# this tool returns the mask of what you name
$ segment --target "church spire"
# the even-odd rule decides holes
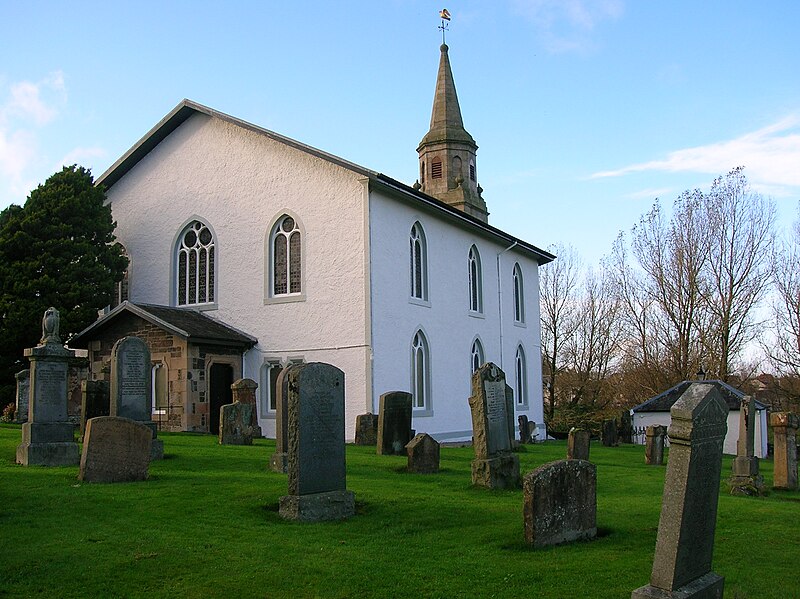
[[[442,44],[440,48],[441,52],[429,132],[423,138],[417,150],[419,155],[421,190],[461,210],[486,222],[488,213],[477,182],[476,160],[477,144],[464,127],[448,54],[448,45]]]

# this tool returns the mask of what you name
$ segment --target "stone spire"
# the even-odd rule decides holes
[[[423,138],[417,149],[420,163],[420,190],[485,222],[488,216],[485,202],[481,196],[481,189],[477,183],[476,154],[478,147],[471,135],[464,128],[449,59],[447,44],[442,44],[436,87],[429,131]]]

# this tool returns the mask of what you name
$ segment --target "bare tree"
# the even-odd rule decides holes
[[[800,220],[794,224],[792,238],[772,253],[772,277],[776,293],[773,299],[773,330],[774,336],[769,342],[764,344],[764,348],[771,361],[779,373],[793,377],[800,377]]]

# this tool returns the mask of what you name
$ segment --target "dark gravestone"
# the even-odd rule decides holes
[[[61,466],[78,464],[80,459],[79,447],[74,440],[74,426],[68,419],[68,378],[69,362],[75,353],[61,345],[59,334],[59,313],[53,308],[48,308],[43,319],[43,333],[40,345],[25,350],[24,355],[30,359],[30,383],[28,419],[22,426],[22,440],[16,451],[16,462],[23,465]]]
[[[252,424],[252,412],[253,406],[247,403],[235,402],[220,407],[220,425],[218,437],[220,445],[252,445],[254,433],[254,428]]]
[[[646,427],[645,462],[648,465],[663,465],[664,447],[665,443],[666,427],[659,425],[654,425]]]
[[[615,420],[611,419],[602,421],[602,442],[603,446],[608,447],[617,446],[618,444],[617,429]]]
[[[410,393],[397,391],[381,394],[379,407],[377,441],[377,455],[403,455],[407,443],[411,440],[412,408],[412,397]]]
[[[250,421],[244,424],[250,426],[252,430],[251,438],[261,438],[263,435],[260,427],[258,423],[256,402],[257,404],[256,396],[258,385],[254,380],[247,378],[236,380],[231,386],[232,394],[232,402],[244,404],[251,406],[250,415]]]
[[[528,426],[529,422],[527,415],[522,414],[517,417],[518,422],[519,438],[519,443],[524,444],[530,443],[529,428]]]
[[[141,423],[125,418],[106,416],[89,419],[87,423],[78,479],[87,482],[98,482],[105,483],[138,481],[147,479],[151,451],[152,433],[150,428]]]
[[[569,432],[567,450],[567,459],[574,460],[583,460],[588,461],[590,453],[590,436],[589,431],[573,428]]]
[[[618,433],[619,441],[628,444],[633,444],[633,425],[632,416],[629,410],[623,410],[620,414]]]
[[[15,415],[14,422],[19,423],[24,423],[28,421],[30,388],[30,370],[26,369],[15,374],[16,382],[16,396]]]
[[[541,547],[594,538],[597,534],[596,519],[596,465],[584,460],[563,460],[546,464],[525,475],[523,482],[524,503],[523,507],[525,538],[527,543],[535,547]]]
[[[275,422],[276,430],[276,446],[275,451],[270,459],[270,469],[275,472],[282,473],[286,473],[288,465],[288,409],[287,405],[288,393],[287,387],[288,383],[287,373],[293,368],[297,368],[300,365],[291,365],[281,370],[276,380],[276,418]]]
[[[346,473],[344,429],[344,373],[336,367],[322,363],[308,363],[291,368],[287,374],[288,442],[288,495],[280,498],[279,513],[283,518],[308,522],[348,518],[355,513],[353,492],[346,490]]]
[[[711,571],[720,480],[723,442],[727,431],[727,405],[714,385],[706,383],[692,383],[671,409],[671,424],[669,428],[670,447],[657,540],[650,583],[632,592],[631,599],[662,598],[721,598],[725,579]]]
[[[85,435],[86,423],[93,418],[110,415],[110,387],[108,381],[81,381],[81,392],[82,396],[81,407],[80,436],[82,439]]]
[[[361,446],[371,446],[377,444],[378,430],[378,414],[367,413],[356,416],[355,437],[355,444]]]
[[[439,472],[440,454],[440,446],[438,442],[429,435],[425,433],[419,433],[406,446],[408,457],[408,471],[414,473],[426,474]]]
[[[152,409],[151,361],[149,348],[141,338],[130,336],[118,340],[113,346],[111,356],[110,415],[130,419],[147,426],[152,431],[151,459],[163,459],[163,442],[157,438],[157,428],[151,417]]]
[[[737,455],[732,462],[732,474],[729,480],[730,493],[734,495],[743,495],[756,496],[763,495],[765,491],[763,479],[759,472],[759,459],[754,455],[755,421],[756,412],[754,399],[750,396],[745,396],[741,401],[740,407],[739,436],[737,442]]]
[[[773,489],[798,490],[797,432],[800,425],[800,418],[797,414],[785,412],[770,413],[770,425],[773,431],[774,449],[774,464]]]
[[[509,405],[504,372],[492,363],[485,363],[472,376],[472,395],[469,399],[472,417],[475,458],[472,463],[472,485],[495,489],[516,488],[520,486],[519,465],[519,458],[511,453],[513,428],[509,426]],[[511,404],[513,409],[513,398]]]

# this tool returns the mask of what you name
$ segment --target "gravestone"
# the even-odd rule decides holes
[[[770,425],[773,431],[774,455],[773,489],[798,490],[797,432],[800,427],[800,418],[797,414],[785,412],[770,413]]]
[[[78,479],[82,481],[106,483],[140,481],[147,479],[151,452],[152,433],[150,428],[141,423],[126,418],[106,416],[89,419],[87,423]]]
[[[530,439],[529,428],[528,426],[529,422],[527,415],[522,414],[517,417],[518,422],[519,438],[519,443],[524,444],[530,443]]]
[[[254,433],[252,411],[253,407],[250,403],[235,402],[220,407],[220,424],[218,438],[220,445],[252,445]]]
[[[412,397],[410,393],[399,391],[385,393],[380,396],[377,439],[377,455],[403,455],[405,447],[412,438],[411,430],[412,418]]]
[[[282,473],[287,473],[288,463],[288,409],[287,405],[288,393],[287,387],[288,383],[287,373],[290,369],[295,368],[300,365],[291,365],[281,370],[276,380],[276,417],[275,421],[276,431],[276,448],[270,459],[270,469],[275,472]]]
[[[141,338],[129,336],[118,340],[114,345],[111,353],[110,416],[126,418],[139,422],[148,427],[152,431],[151,460],[163,459],[163,442],[157,438],[157,428],[151,417],[152,409],[151,361],[149,348]]]
[[[367,413],[356,416],[355,437],[355,444],[361,446],[366,446],[377,445],[378,429],[378,414]]]
[[[68,419],[68,376],[69,362],[75,353],[62,345],[59,335],[60,319],[58,311],[51,307],[46,311],[42,322],[43,334],[39,345],[33,348],[25,349],[24,354],[30,360],[30,382],[28,420],[22,426],[21,442],[16,451],[16,462],[26,466],[32,465],[57,466],[78,464],[80,459],[79,447],[74,440],[74,426]]]
[[[759,459],[754,454],[755,420],[756,412],[754,399],[750,396],[745,396],[741,401],[740,409],[739,432],[737,443],[737,455],[732,462],[732,474],[728,482],[731,495],[738,495],[759,496],[764,494],[765,490],[763,477],[759,472]]]
[[[504,372],[494,364],[490,362],[480,367],[472,376],[472,395],[469,399],[472,417],[475,458],[472,463],[472,485],[494,489],[516,488],[520,486],[519,458],[511,452],[512,448],[513,428],[509,427],[509,405]],[[513,397],[511,404],[513,410]]]
[[[590,449],[590,436],[589,431],[573,428],[569,432],[567,450],[567,459],[572,460],[582,460],[589,461]]]
[[[538,436],[537,424],[533,421],[528,421],[528,439],[531,444],[535,443]]]
[[[661,425],[651,425],[646,428],[645,461],[646,465],[663,465],[664,447],[665,443],[666,427]]]
[[[506,413],[509,439],[511,444],[512,451],[518,451],[520,444],[516,438],[515,412],[514,395],[512,387],[506,384],[505,390],[506,402]]]
[[[343,519],[355,515],[354,494],[346,489],[344,401],[344,373],[332,365],[321,363],[307,363],[289,369],[286,377],[288,417],[288,495],[280,498],[279,514],[286,519],[308,522]]]
[[[527,543],[535,547],[541,547],[594,538],[597,534],[596,519],[596,466],[588,461],[575,459],[552,462],[542,466],[525,475],[523,482],[524,503],[523,508],[525,538]]]
[[[727,405],[714,385],[706,383],[692,383],[671,408],[671,424],[668,431],[670,442],[670,458],[668,462],[656,546],[650,583],[632,592],[632,599],[662,598],[687,599],[722,598],[724,578],[711,571],[722,459],[722,448],[727,429]]]
[[[19,423],[23,423],[28,422],[30,387],[30,369],[25,369],[15,374],[16,384],[16,396],[15,415],[14,422]]]
[[[252,430],[251,438],[261,438],[263,435],[260,427],[258,423],[257,410],[256,404],[257,400],[256,396],[258,385],[254,380],[247,378],[236,380],[231,386],[232,394],[232,402],[244,404],[251,406],[250,415],[250,421],[246,424],[250,426]]]
[[[602,442],[603,446],[608,447],[618,446],[619,442],[618,440],[616,423],[614,419],[609,419],[602,422]]]
[[[407,469],[409,472],[422,474],[437,473],[439,470],[440,456],[440,446],[438,442],[429,435],[425,433],[421,433],[416,435],[406,446],[408,457],[408,464]]]
[[[618,432],[618,440],[623,443],[629,444],[633,444],[633,418],[629,410],[623,410],[620,414]]]
[[[81,406],[80,437],[83,438],[85,435],[86,424],[89,419],[104,416],[110,416],[110,387],[108,381],[81,381],[81,393],[82,397]]]

